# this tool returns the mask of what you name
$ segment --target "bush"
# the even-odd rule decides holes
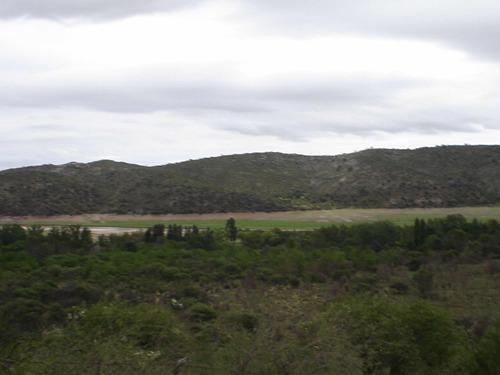
[[[235,312],[237,313],[232,313],[228,315],[227,319],[233,326],[250,331],[254,331],[258,328],[259,319],[254,314],[243,312]]]
[[[472,359],[471,368],[471,373],[475,375],[495,375],[500,374],[500,363],[499,359],[500,347],[500,324],[490,327],[483,336]]]
[[[192,305],[189,310],[187,315],[189,320],[198,322],[203,321],[208,321],[216,319],[217,315],[216,310],[212,307],[203,303],[199,302]]]
[[[3,323],[8,325],[18,331],[26,331],[35,330],[38,326],[41,320],[42,315],[45,311],[46,307],[44,304],[37,300],[22,298],[17,298],[8,303],[3,307],[1,316]]]
[[[143,348],[153,348],[159,345],[164,345],[175,341],[176,337],[171,328],[175,322],[173,312],[161,306],[147,305],[128,306],[124,304],[109,305],[97,304],[86,310],[77,310],[73,315],[72,321],[82,327],[89,340],[95,340],[110,339],[111,337],[118,336],[125,338]]]
[[[196,298],[190,297],[183,297],[175,304],[173,306],[178,309],[186,309],[190,307],[199,302]]]
[[[183,289],[182,294],[185,298],[186,297],[198,298],[201,292],[200,287],[193,285],[189,286],[187,286]]]
[[[406,294],[409,288],[405,283],[401,282],[396,282],[390,285],[391,290],[392,289],[398,294]]]
[[[298,288],[300,284],[300,280],[295,276],[290,276],[288,279],[290,285],[294,288]]]
[[[340,325],[351,337],[353,347],[350,349],[359,352],[364,364],[364,373],[371,374],[403,374],[432,373],[441,368],[446,368],[451,362],[453,355],[457,352],[456,347],[463,337],[458,334],[458,330],[449,314],[444,310],[431,304],[427,301],[418,300],[404,304],[391,301],[387,299],[364,294],[359,296],[349,297],[331,305],[328,314],[335,324]]]
[[[423,297],[427,297],[431,294],[434,288],[433,285],[433,279],[434,275],[431,271],[425,270],[418,270],[413,276],[413,280],[415,283],[417,288]]]
[[[224,274],[229,276],[232,278],[236,278],[240,276],[241,272],[241,271],[240,267],[236,264],[227,264],[223,266],[222,271]]]

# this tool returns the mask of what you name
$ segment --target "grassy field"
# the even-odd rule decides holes
[[[400,225],[413,223],[415,218],[431,219],[454,214],[460,214],[469,219],[476,218],[480,220],[495,219],[500,220],[500,207],[465,207],[461,208],[435,208],[423,209],[419,208],[403,209],[346,209],[311,211],[297,211],[270,213],[230,213],[208,214],[154,215],[107,215],[101,214],[73,216],[31,217],[3,218],[2,223],[13,222],[28,225],[58,226],[63,225],[82,225],[90,227],[113,227],[136,228],[147,228],[160,223],[167,225],[176,223],[185,226],[191,226],[195,225],[201,228],[219,228],[224,227],[227,219],[233,217],[236,221],[238,227],[244,229],[269,229],[273,228],[302,230],[326,226],[336,223],[345,223],[368,222],[380,220],[387,220]]]

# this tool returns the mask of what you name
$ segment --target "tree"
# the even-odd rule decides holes
[[[17,241],[24,240],[26,239],[26,233],[24,229],[20,225],[16,224],[6,224],[8,225],[3,225],[0,231],[0,245],[7,245],[13,243]]]
[[[226,227],[225,225],[227,239],[228,238],[231,241],[235,241],[236,239],[238,230],[236,226],[234,218],[229,218],[226,222]]]
[[[183,230],[182,225],[172,224],[171,223],[168,227],[167,235],[167,239],[171,240],[180,241],[183,239]]]
[[[417,248],[421,247],[424,243],[426,238],[426,224],[424,220],[420,220],[417,218],[415,219],[414,228],[414,244]]]
[[[471,373],[480,375],[499,374],[500,372],[500,363],[498,360],[498,353],[500,353],[500,324],[496,324],[488,329],[480,341],[472,359],[472,364]]]
[[[152,236],[155,241],[158,237],[163,237],[165,232],[165,226],[162,224],[157,224],[152,227]]]
[[[460,334],[450,314],[445,310],[427,301],[419,300],[410,301],[406,303],[395,302],[387,298],[374,296],[365,294],[342,299],[331,305],[327,311],[327,318],[348,332],[351,337],[352,349],[358,352],[364,363],[363,374],[383,374],[398,375],[422,373],[441,373],[440,369],[449,368],[454,356],[457,352],[457,346],[463,344],[464,336]]]

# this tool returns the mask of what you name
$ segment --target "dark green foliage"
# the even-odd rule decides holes
[[[407,293],[409,288],[408,285],[402,282],[396,282],[390,285],[391,290],[392,288],[396,293],[400,294],[404,294]]]
[[[144,238],[145,242],[155,242],[164,237],[165,235],[165,226],[162,224],[157,224],[152,227],[153,228],[148,228],[145,232]]]
[[[21,332],[35,330],[37,329],[41,321],[41,317],[46,308],[44,304],[37,300],[24,298],[17,298],[7,303],[2,309],[2,326],[9,325],[10,329],[17,332]]]
[[[239,312],[237,313],[232,313],[227,316],[226,319],[237,328],[244,329],[252,332],[256,330],[258,326],[259,321],[258,317],[253,314],[244,312]]]
[[[451,361],[461,340],[463,340],[450,315],[444,310],[424,301],[414,301],[403,304],[396,303],[390,300],[364,294],[342,300],[329,307],[328,313],[333,322],[339,324],[352,335],[352,343],[360,352],[364,362],[363,369],[363,374],[401,374],[430,373],[448,365]]]
[[[179,241],[183,240],[183,229],[181,225],[174,224],[170,224],[168,227],[167,234],[167,239],[175,241]]]
[[[43,215],[95,213],[133,213],[138,214],[276,211],[285,210],[342,207],[452,207],[500,204],[500,175],[498,164],[500,146],[452,146],[408,150],[368,150],[347,155],[329,156],[306,156],[275,153],[258,153],[210,158],[154,167],[146,167],[109,161],[100,161],[86,164],[72,163],[59,166],[49,165],[15,169],[0,172],[1,215]],[[423,240],[417,232],[416,246]]]
[[[415,219],[414,228],[414,243],[417,248],[423,245],[427,236],[426,225],[425,221],[424,220],[420,220],[417,218]]]
[[[171,225],[172,233],[181,234],[169,240],[167,232],[161,237],[161,225],[152,227],[148,236],[144,233],[103,236],[94,244],[83,227],[45,229],[6,226],[7,238],[16,238],[0,246],[0,336],[0,367],[7,372],[24,374],[96,373],[96,363],[101,363],[100,372],[111,374],[135,374],[168,373],[178,359],[187,356],[194,365],[212,367],[221,373],[299,374],[303,373],[402,374],[493,374],[497,372],[498,330],[498,267],[495,250],[500,234],[500,228],[495,222],[465,221],[458,217],[418,221],[418,226],[425,229],[425,241],[415,246],[414,226],[398,226],[385,222],[332,226],[310,231],[240,231],[236,242],[227,238],[225,230],[197,229]],[[204,373],[195,367],[187,368],[192,373]]]
[[[427,270],[419,270],[413,275],[413,279],[419,292],[420,292],[422,296],[426,297],[430,296],[433,290],[433,281],[434,275],[431,271]]]
[[[13,243],[17,241],[21,241],[26,239],[26,233],[23,228],[19,225],[15,224],[11,224],[7,225],[3,225],[0,231],[0,245],[8,245]]]
[[[238,230],[236,226],[235,221],[233,218],[231,218],[226,221],[225,231],[226,229],[226,235],[229,240],[234,241],[236,240]]]
[[[471,361],[471,374],[478,375],[495,375],[500,374],[500,326],[498,323],[497,325],[490,327],[483,336],[478,344]]]
[[[186,286],[183,290],[182,294],[186,297],[191,297],[198,298],[201,292],[200,288],[197,286],[192,285],[190,286]]]
[[[366,223],[354,224],[348,227],[344,225],[326,227],[316,230],[312,234],[312,246],[321,248],[332,247],[346,247],[350,245],[364,249],[370,249],[377,253],[383,250],[387,250],[399,243],[403,243],[406,238],[405,229],[387,221],[379,221],[370,224]]]
[[[194,321],[207,321],[211,320],[216,319],[217,315],[216,310],[212,307],[201,302],[197,302],[191,306],[189,310],[187,315],[189,320]]]

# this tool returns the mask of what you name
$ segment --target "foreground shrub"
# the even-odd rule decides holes
[[[203,303],[199,302],[192,305],[188,311],[187,316],[189,320],[198,322],[203,321],[207,321],[211,320],[216,319],[217,315],[216,310],[212,307]]]
[[[500,353],[500,324],[490,327],[482,337],[474,354],[471,365],[471,373],[475,375],[491,375],[500,374],[500,361],[499,357]]]
[[[258,326],[259,320],[257,316],[253,314],[245,312],[237,312],[227,315],[227,321],[231,324],[237,328],[244,329],[250,331],[255,331]]]
[[[364,363],[363,368],[363,374],[426,374],[439,373],[441,369],[450,367],[454,356],[457,352],[457,346],[462,339],[450,315],[444,310],[427,301],[417,300],[406,303],[398,303],[385,298],[371,296],[366,294],[349,297],[331,305],[327,314],[332,323],[339,325],[348,332],[352,340],[352,350],[358,351]]]

